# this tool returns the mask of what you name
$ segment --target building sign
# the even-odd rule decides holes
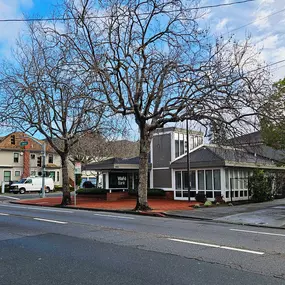
[[[109,173],[109,188],[127,188],[127,174],[125,173]]]
[[[74,174],[81,174],[81,163],[80,162],[77,162],[75,163]]]

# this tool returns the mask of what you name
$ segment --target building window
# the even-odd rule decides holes
[[[14,153],[14,163],[18,163],[19,161],[19,153]]]
[[[211,190],[213,189],[212,184],[212,170],[206,170],[206,190]]]
[[[50,171],[49,174],[49,178],[50,176],[53,180],[54,182],[55,180],[55,172],[54,171]]]
[[[53,154],[49,154],[48,157],[48,163],[51,163],[52,165],[53,161]]]
[[[7,182],[11,181],[11,171],[4,171],[4,182]]]
[[[203,190],[205,189],[204,184],[204,170],[198,170],[198,190]]]
[[[15,171],[15,177],[20,177],[21,173],[20,175],[20,171]]]
[[[31,171],[31,176],[36,176],[36,171]]]
[[[59,175],[59,171],[57,171],[57,182],[61,181],[60,180]]]
[[[34,155],[36,154],[31,154],[31,159],[33,159],[34,160],[36,156]]]
[[[225,188],[228,189],[229,189],[229,171],[227,168],[225,171]]]
[[[180,171],[176,171],[175,174],[175,184],[176,182],[175,188],[177,189],[181,189],[181,172]]]
[[[40,167],[42,166],[42,160],[40,155],[38,158],[37,156],[37,166]]]
[[[213,170],[214,186],[214,190],[221,190],[221,183],[220,170],[218,169],[214,170]]]

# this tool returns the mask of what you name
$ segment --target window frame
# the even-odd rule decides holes
[[[19,163],[19,159],[20,155],[18,152],[14,152],[14,154],[13,159],[14,163]]]

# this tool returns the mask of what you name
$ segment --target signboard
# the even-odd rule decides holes
[[[109,173],[109,188],[127,188],[127,174],[125,173]]]
[[[24,146],[28,145],[28,141],[21,141],[20,144],[20,146]]]
[[[75,163],[74,174],[81,174],[81,163],[80,162],[77,162]]]

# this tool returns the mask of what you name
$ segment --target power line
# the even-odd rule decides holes
[[[285,11],[285,7],[284,9],[282,9],[278,11],[272,13],[264,17],[257,18],[257,19],[253,21],[239,27],[233,29],[227,32],[222,34],[222,36],[226,34],[228,34],[238,30],[244,28],[253,24],[261,20],[263,20],[275,15],[281,13]]]
[[[0,22],[30,22],[51,21],[60,21],[77,20],[77,18],[73,17],[55,17],[53,18],[35,18],[19,19],[13,18],[15,19],[0,19]],[[255,0],[242,0],[240,1],[233,2],[227,3],[222,3],[214,5],[208,5],[204,6],[187,8],[182,11],[185,11],[198,10],[203,9],[207,9],[223,7],[230,6],[238,4],[242,4],[257,1]],[[104,16],[94,16],[84,17],[87,19],[101,19],[117,17],[118,16],[106,15]],[[178,12],[182,12],[180,11],[182,10],[179,9],[175,10],[164,11],[165,13]],[[149,15],[149,13],[140,13],[137,15]]]

